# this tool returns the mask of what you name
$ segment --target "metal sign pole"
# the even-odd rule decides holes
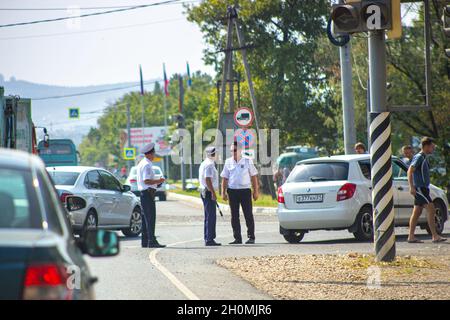
[[[374,227],[374,238],[376,261],[394,261],[396,253],[395,242],[394,219],[395,216],[393,202],[392,171],[391,127],[390,114],[387,104],[386,73],[386,55],[385,32],[384,30],[369,31],[369,60],[371,115],[370,131],[371,145],[370,150],[371,164],[372,196]]]

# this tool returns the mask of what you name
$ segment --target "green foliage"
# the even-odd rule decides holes
[[[246,42],[257,47],[248,52],[250,69],[254,81],[261,127],[280,129],[280,147],[295,144],[308,144],[325,146],[331,149],[337,139],[336,126],[334,119],[335,110],[338,106],[326,83],[321,64],[315,60],[315,52],[318,48],[319,41],[325,33],[325,17],[329,9],[329,1],[321,0],[312,1],[246,0],[239,2],[239,17]],[[205,61],[215,65],[217,72],[221,73],[223,55],[216,55],[217,51],[225,47],[226,37],[225,28],[226,4],[234,4],[235,1],[222,1],[208,0],[199,5],[187,7],[188,19],[198,24],[208,46],[205,51]],[[242,89],[242,105],[250,105],[250,100],[246,82]],[[235,71],[243,78],[244,71],[241,63],[240,54],[236,53],[236,64]],[[234,46],[238,46],[236,39],[234,39]]]
[[[116,159],[119,166],[125,165],[122,154],[123,138],[120,133],[127,128],[126,104],[130,104],[130,122],[132,128],[142,128],[142,115],[141,98],[145,111],[145,126],[164,126],[164,94],[160,85],[156,84],[152,92],[146,92],[142,98],[139,92],[134,92],[127,94],[112,104],[98,120],[98,128],[92,128],[79,147],[83,166],[99,164],[106,167],[114,165],[112,159]],[[217,117],[210,110],[215,103],[214,98],[214,90],[211,77],[197,72],[192,75],[193,83],[192,89],[187,89],[186,79],[184,78],[185,98],[184,112],[188,129],[193,130],[193,119],[201,120],[206,128],[214,128]],[[166,98],[167,108],[167,117],[178,113],[179,105],[178,101],[179,89],[178,75],[174,75],[171,79],[169,87],[170,96]],[[175,128],[175,124],[168,121],[169,130]]]

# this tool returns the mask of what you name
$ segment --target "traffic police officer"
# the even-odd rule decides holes
[[[201,197],[204,205],[204,212],[205,216],[204,225],[204,238],[206,246],[220,246],[220,243],[215,242],[216,232],[216,209],[217,201],[216,190],[218,190],[218,172],[215,166],[215,159],[216,151],[215,147],[209,147],[205,150],[207,157],[201,164],[199,168],[199,177],[201,193]]]
[[[258,173],[251,159],[247,157],[243,158],[239,151],[236,140],[231,146],[232,157],[226,159],[221,176],[223,178],[222,187],[222,196],[225,201],[229,200],[231,212],[231,221],[235,240],[229,244],[242,244],[241,227],[239,217],[239,207],[241,206],[243,211],[247,229],[248,240],[246,244],[255,244],[255,228],[254,219],[252,211],[252,194],[251,185],[253,188],[253,200],[257,200],[259,193],[259,188],[257,175]]]
[[[155,195],[157,186],[165,181],[163,177],[159,179],[155,179],[155,175],[152,166],[152,161],[155,156],[155,143],[151,143],[144,146],[142,152],[145,157],[140,162],[137,167],[137,181],[138,189],[141,193],[142,217],[142,233],[141,244],[143,248],[160,248],[165,246],[158,243],[155,236],[156,211],[155,200]]]

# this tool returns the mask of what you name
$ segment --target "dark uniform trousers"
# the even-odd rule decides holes
[[[231,212],[231,223],[232,225],[234,238],[238,241],[242,241],[241,228],[239,214],[239,207],[241,206],[242,208],[247,228],[247,234],[249,239],[255,239],[255,226],[254,219],[252,211],[252,196],[251,189],[228,189],[227,190]]]
[[[209,242],[213,241],[216,237],[216,201],[212,200],[212,193],[209,191],[205,191],[205,197],[201,195],[204,206],[204,212],[205,216],[204,223],[204,238],[205,242]]]
[[[141,192],[141,203],[143,211],[141,215],[142,215],[142,230],[141,243],[143,247],[145,247],[152,243],[156,242],[155,232],[156,214],[155,196],[156,190],[152,188],[149,188]]]

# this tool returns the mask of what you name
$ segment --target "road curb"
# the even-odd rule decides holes
[[[202,200],[198,197],[190,196],[174,193],[169,191],[168,194],[168,199],[170,199],[184,201],[188,202],[195,205],[196,206],[200,207],[204,206]],[[253,207],[253,212],[254,214],[265,215],[276,215],[277,213],[277,208],[265,207]],[[230,209],[229,205],[219,203],[219,208],[224,212],[230,213]]]

